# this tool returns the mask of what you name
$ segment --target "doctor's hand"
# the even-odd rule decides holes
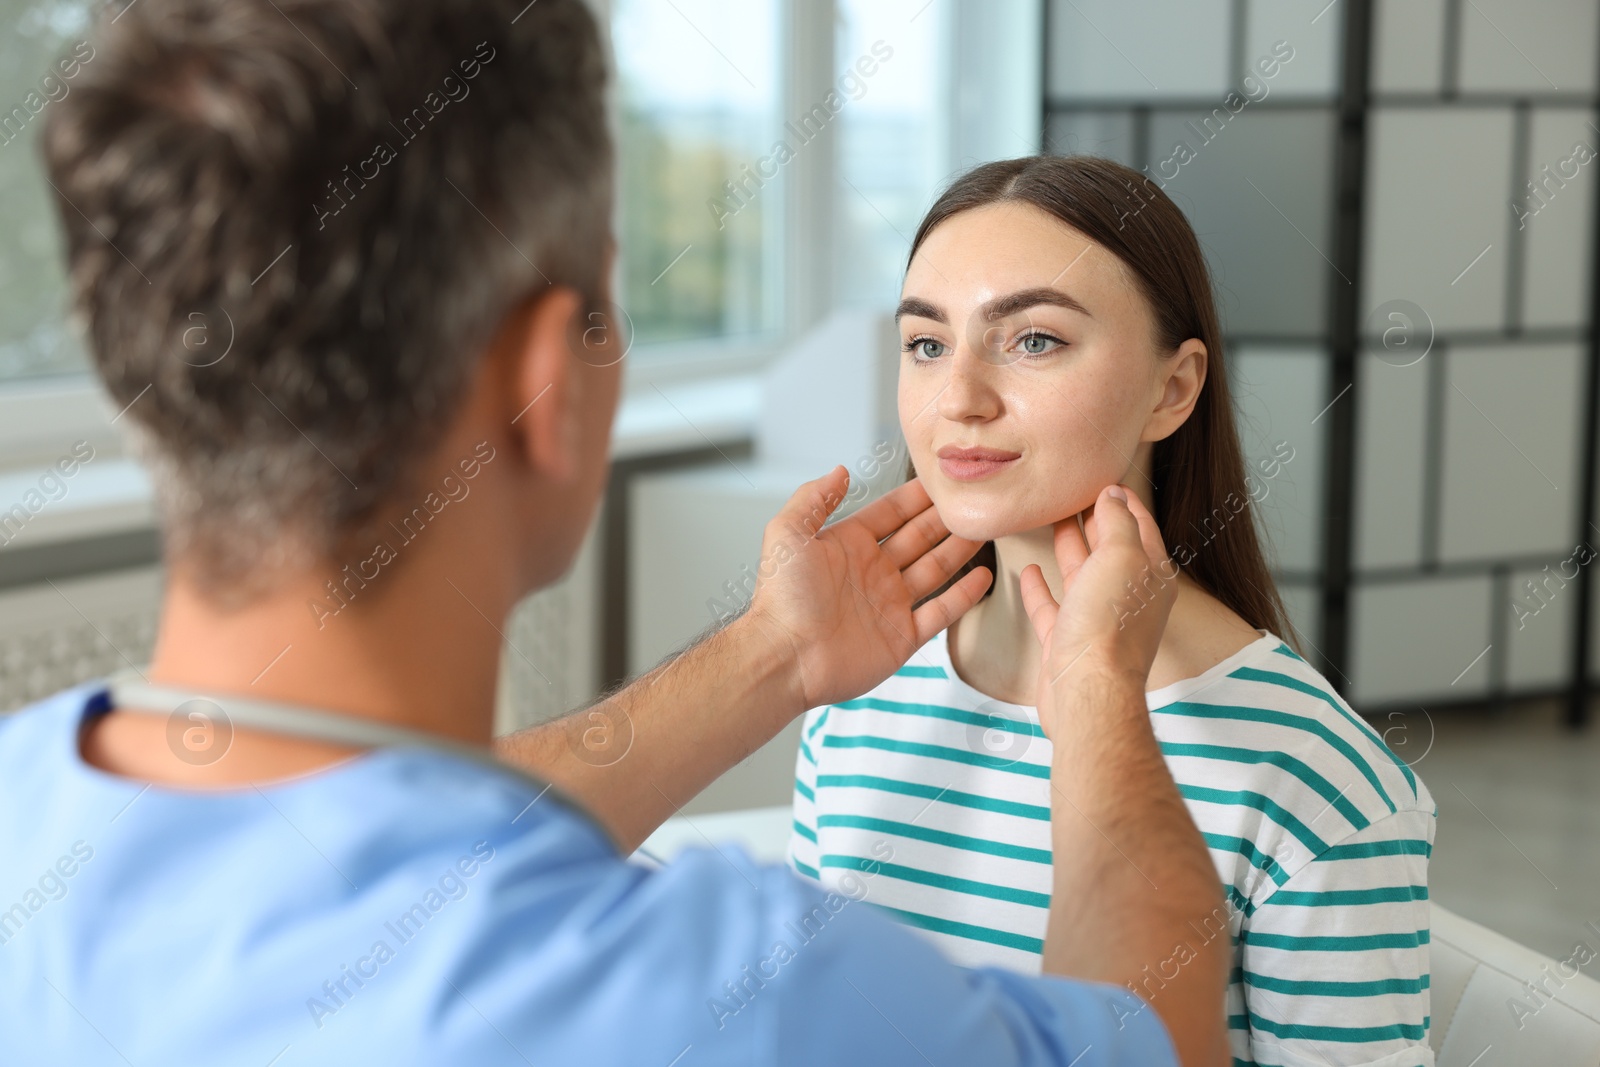
[[[765,530],[756,588],[745,620],[764,629],[789,659],[793,689],[802,709],[853,698],[877,685],[907,662],[913,652],[971,608],[987,589],[992,577],[988,568],[976,568],[934,600],[916,605],[944,584],[982,545],[949,534],[919,481],[913,479],[832,526],[823,525],[844,499],[849,483],[849,471],[842,466],[799,488]]]
[[[1137,684],[1142,694],[1176,596],[1178,568],[1169,558],[1156,521],[1139,497],[1125,486],[1113,485],[1101,490],[1081,533],[1075,515],[1055,524],[1054,548],[1063,578],[1063,598],[1058,606],[1037,564],[1023,569],[1021,591],[1025,608],[1044,649],[1037,694],[1043,728],[1054,738],[1054,709],[1060,708],[1059,689],[1108,678]]]

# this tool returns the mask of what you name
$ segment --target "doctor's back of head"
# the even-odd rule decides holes
[[[660,870],[629,862],[597,820],[551,786],[487,759],[501,623],[515,602],[569,568],[603,489],[625,345],[610,303],[612,173],[603,36],[581,0],[132,0],[101,11],[72,94],[50,106],[42,136],[77,309],[96,368],[157,487],[166,569],[160,636],[145,675],[82,685],[0,720],[0,1057],[6,1064],[613,1063],[651,1064],[1168,1063],[1172,1046],[1154,1011],[1122,987],[955,968],[927,942],[864,907],[729,850],[698,850]],[[391,733],[335,736],[322,708]]]
[[[44,143],[49,176],[57,192],[74,296],[98,371],[156,478],[169,557],[208,596],[242,601],[265,590],[276,572],[316,558],[367,563],[386,507],[404,514],[436,486],[421,469],[461,416],[488,352],[508,355],[494,390],[509,404],[539,376],[588,446],[607,440],[618,360],[602,350],[611,254],[612,154],[605,113],[606,58],[593,16],[576,0],[542,0],[518,13],[510,3],[456,2],[140,0],[106,12],[73,95],[50,109]],[[587,492],[555,501],[543,520],[573,527],[534,547],[564,568],[591,513],[605,448],[573,448]],[[559,364],[527,366],[535,306],[555,305],[572,335],[601,350],[582,353],[584,374]],[[505,437],[542,425],[533,415]]]

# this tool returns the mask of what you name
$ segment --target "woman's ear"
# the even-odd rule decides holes
[[[1197,338],[1190,338],[1181,343],[1173,355],[1159,359],[1157,381],[1159,389],[1156,405],[1152,410],[1140,439],[1144,441],[1159,441],[1171,435],[1187,420],[1200,396],[1208,370],[1208,354],[1205,344]]]

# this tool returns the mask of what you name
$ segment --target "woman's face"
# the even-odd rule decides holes
[[[902,351],[898,395],[901,426],[916,470],[949,530],[979,542],[1042,527],[1088,508],[1105,485],[1126,481],[1149,502],[1148,483],[1132,470],[1148,470],[1149,443],[1171,434],[1192,409],[1194,396],[1185,396],[1186,373],[1196,371],[1192,359],[1165,358],[1157,351],[1152,314],[1130,271],[1112,254],[1044,211],[1020,203],[1001,203],[964,211],[942,222],[929,234],[908,267],[898,314]],[[1204,347],[1187,340],[1177,354],[1199,350],[1198,377],[1188,383],[1196,397],[1203,377]]]

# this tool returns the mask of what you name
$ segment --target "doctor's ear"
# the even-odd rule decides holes
[[[1157,380],[1160,390],[1141,437],[1140,441],[1160,441],[1175,432],[1189,417],[1201,393],[1208,369],[1208,354],[1205,344],[1197,338],[1189,338],[1181,343],[1173,354],[1158,359]]]
[[[539,291],[508,315],[496,339],[494,357],[504,360],[505,401],[501,406],[513,445],[521,450],[524,459],[539,477],[563,483],[576,472],[580,437],[574,393],[574,327],[583,304],[581,294],[568,286],[556,286]]]

